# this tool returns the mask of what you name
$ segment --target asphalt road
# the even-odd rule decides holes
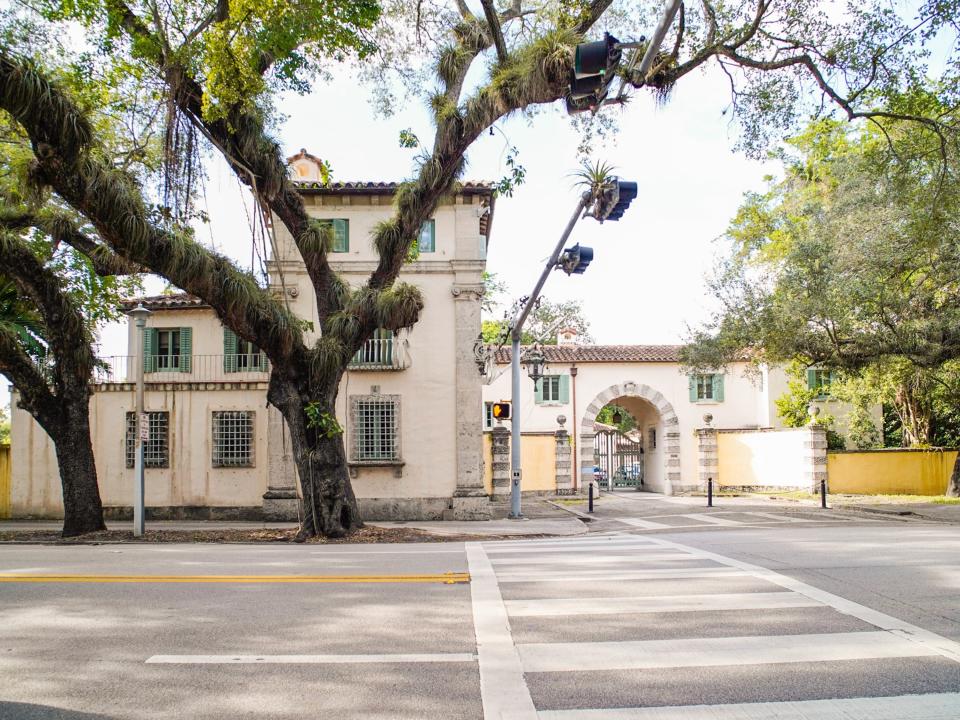
[[[0,545],[0,719],[177,718],[507,718],[687,720],[782,719],[955,720],[960,717],[960,526],[816,516],[741,507],[711,511],[669,502],[610,502],[590,535],[546,540],[363,546],[117,545],[80,546]]]

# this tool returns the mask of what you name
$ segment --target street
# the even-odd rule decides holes
[[[960,526],[745,508],[705,509],[653,496],[640,503],[611,497],[588,534],[566,538],[399,545],[176,545],[0,545],[0,718],[301,718],[610,718],[724,720],[736,718],[953,719],[960,717]],[[649,524],[680,527],[675,533]]]

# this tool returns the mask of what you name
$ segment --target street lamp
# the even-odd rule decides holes
[[[144,442],[149,439],[149,421],[144,411],[144,371],[145,367],[144,348],[144,335],[146,320],[152,313],[141,303],[127,313],[136,323],[136,352],[133,360],[136,366],[136,401],[135,446],[133,518],[133,533],[137,538],[144,535]]]
[[[535,385],[540,379],[544,377],[546,366],[546,357],[541,344],[537,342],[524,353],[521,363],[526,366],[528,375]]]

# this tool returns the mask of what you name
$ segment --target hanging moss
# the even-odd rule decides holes
[[[422,293],[418,288],[408,283],[395,283],[392,287],[379,293],[376,298],[376,320],[379,327],[394,330],[412,327],[418,320],[424,305]]]

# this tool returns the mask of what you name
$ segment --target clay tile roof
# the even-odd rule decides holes
[[[314,194],[393,195],[402,183],[394,182],[351,181],[332,182],[326,185],[319,181],[308,181],[298,180],[294,178],[293,183],[301,192],[305,191]],[[460,184],[458,193],[466,195],[492,195],[494,191],[494,183],[483,181],[467,181]]]
[[[617,362],[679,362],[680,345],[545,345],[543,349],[548,362],[565,363]],[[497,350],[495,359],[498,364],[508,364],[511,360],[511,349],[504,347]]]
[[[135,308],[140,302],[148,309],[152,311],[182,309],[198,309],[210,307],[201,299],[187,293],[176,293],[127,299],[121,302],[121,308],[126,311]]]

